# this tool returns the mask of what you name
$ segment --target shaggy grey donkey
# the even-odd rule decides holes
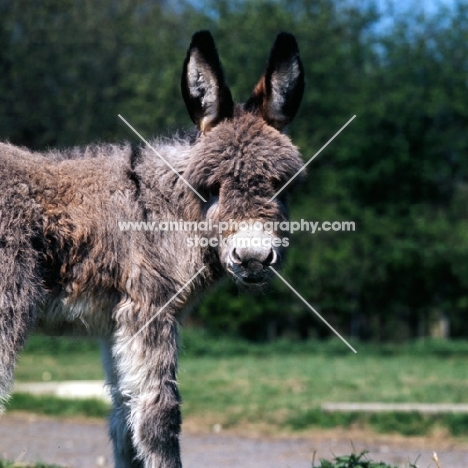
[[[246,104],[235,104],[225,80],[212,36],[205,30],[194,35],[184,63],[181,85],[183,98],[197,130],[185,138],[151,141],[159,156],[148,146],[125,144],[90,145],[84,148],[37,153],[5,143],[0,145],[0,398],[4,403],[10,390],[16,357],[34,326],[57,332],[69,328],[102,337],[105,343],[104,361],[114,403],[110,426],[116,467],[181,468],[179,440],[181,422],[180,399],[176,378],[177,364],[177,318],[200,294],[226,274],[246,289],[257,290],[263,287],[271,272],[270,266],[279,267],[283,247],[274,242],[282,234],[277,230],[238,230],[234,222],[253,220],[265,223],[288,220],[284,197],[270,198],[303,166],[297,149],[281,131],[296,115],[304,89],[303,69],[294,37],[284,32],[277,36],[264,73]],[[193,233],[186,230],[122,230],[122,222],[131,220],[150,223],[162,220],[196,222],[211,221],[209,236],[217,239],[221,222],[229,225],[219,246],[193,244]],[[245,237],[262,242],[240,245],[238,240]],[[158,156],[163,157],[183,178],[179,176]]]

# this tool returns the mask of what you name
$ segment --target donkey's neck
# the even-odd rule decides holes
[[[201,221],[202,212],[197,196],[188,185],[186,181],[187,176],[186,171],[187,164],[191,157],[193,150],[192,138],[188,137],[184,139],[179,138],[166,142],[152,141],[150,147],[143,147],[138,152],[132,151],[131,160],[134,166],[132,170],[136,178],[137,189],[148,216],[154,220],[171,221],[182,219],[189,221]]]

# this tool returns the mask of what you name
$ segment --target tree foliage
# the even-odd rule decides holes
[[[284,274],[302,295],[343,332],[363,338],[392,340],[427,334],[438,317],[448,317],[454,337],[464,335],[468,329],[465,313],[468,306],[468,138],[467,78],[468,74],[468,2],[459,0],[451,10],[442,8],[430,15],[393,16],[389,26],[373,1],[362,4],[332,0],[285,0],[170,2],[154,0],[103,0],[99,2],[0,0],[0,94],[0,138],[36,149],[88,143],[93,140],[117,140],[132,137],[117,118],[118,113],[128,116],[143,135],[166,133],[190,125],[179,92],[180,67],[193,31],[208,27],[215,36],[235,100],[245,100],[260,75],[275,35],[282,30],[293,31],[299,43],[307,77],[306,91],[301,109],[289,132],[307,161],[355,113],[354,122],[309,166],[307,180],[291,199],[292,218],[319,221],[354,220],[356,232],[294,233]],[[289,333],[304,337],[329,335],[329,331],[313,318],[307,308],[280,282],[274,282],[266,296],[245,297],[229,282],[199,305],[193,319],[215,330],[237,333],[258,340]]]

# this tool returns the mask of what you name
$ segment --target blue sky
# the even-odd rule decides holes
[[[425,0],[421,1],[413,0],[371,0],[371,2],[377,4],[380,11],[391,17],[392,14],[399,15],[403,14],[411,16],[417,14],[424,14],[429,16],[435,13],[441,6],[452,9],[456,3],[456,0]]]
[[[394,19],[404,17],[409,20],[413,17],[423,15],[429,18],[442,8],[446,8],[450,10],[454,8],[459,0],[424,0],[420,1],[416,0],[345,0],[360,7],[364,7],[369,4],[376,5],[379,11],[382,15],[382,20],[375,25],[374,31],[384,31],[389,28],[391,29],[394,24]],[[466,2],[467,0],[460,0]]]

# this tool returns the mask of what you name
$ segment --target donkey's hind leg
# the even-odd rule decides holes
[[[40,289],[34,274],[35,268],[35,252],[30,248],[25,248],[13,240],[2,238],[0,233],[0,359],[0,412],[2,412],[12,386],[13,374],[18,352],[24,345],[28,332],[34,323],[35,308],[40,299]]]
[[[113,409],[110,418],[110,434],[113,445],[114,458],[115,468],[143,468],[142,462],[136,458],[136,451],[133,444],[129,420],[130,412],[128,401],[128,397],[123,396],[119,388],[117,372],[114,359],[112,355],[112,342],[108,339],[104,339],[102,345],[102,351],[104,368],[106,372],[106,382],[110,387]]]

